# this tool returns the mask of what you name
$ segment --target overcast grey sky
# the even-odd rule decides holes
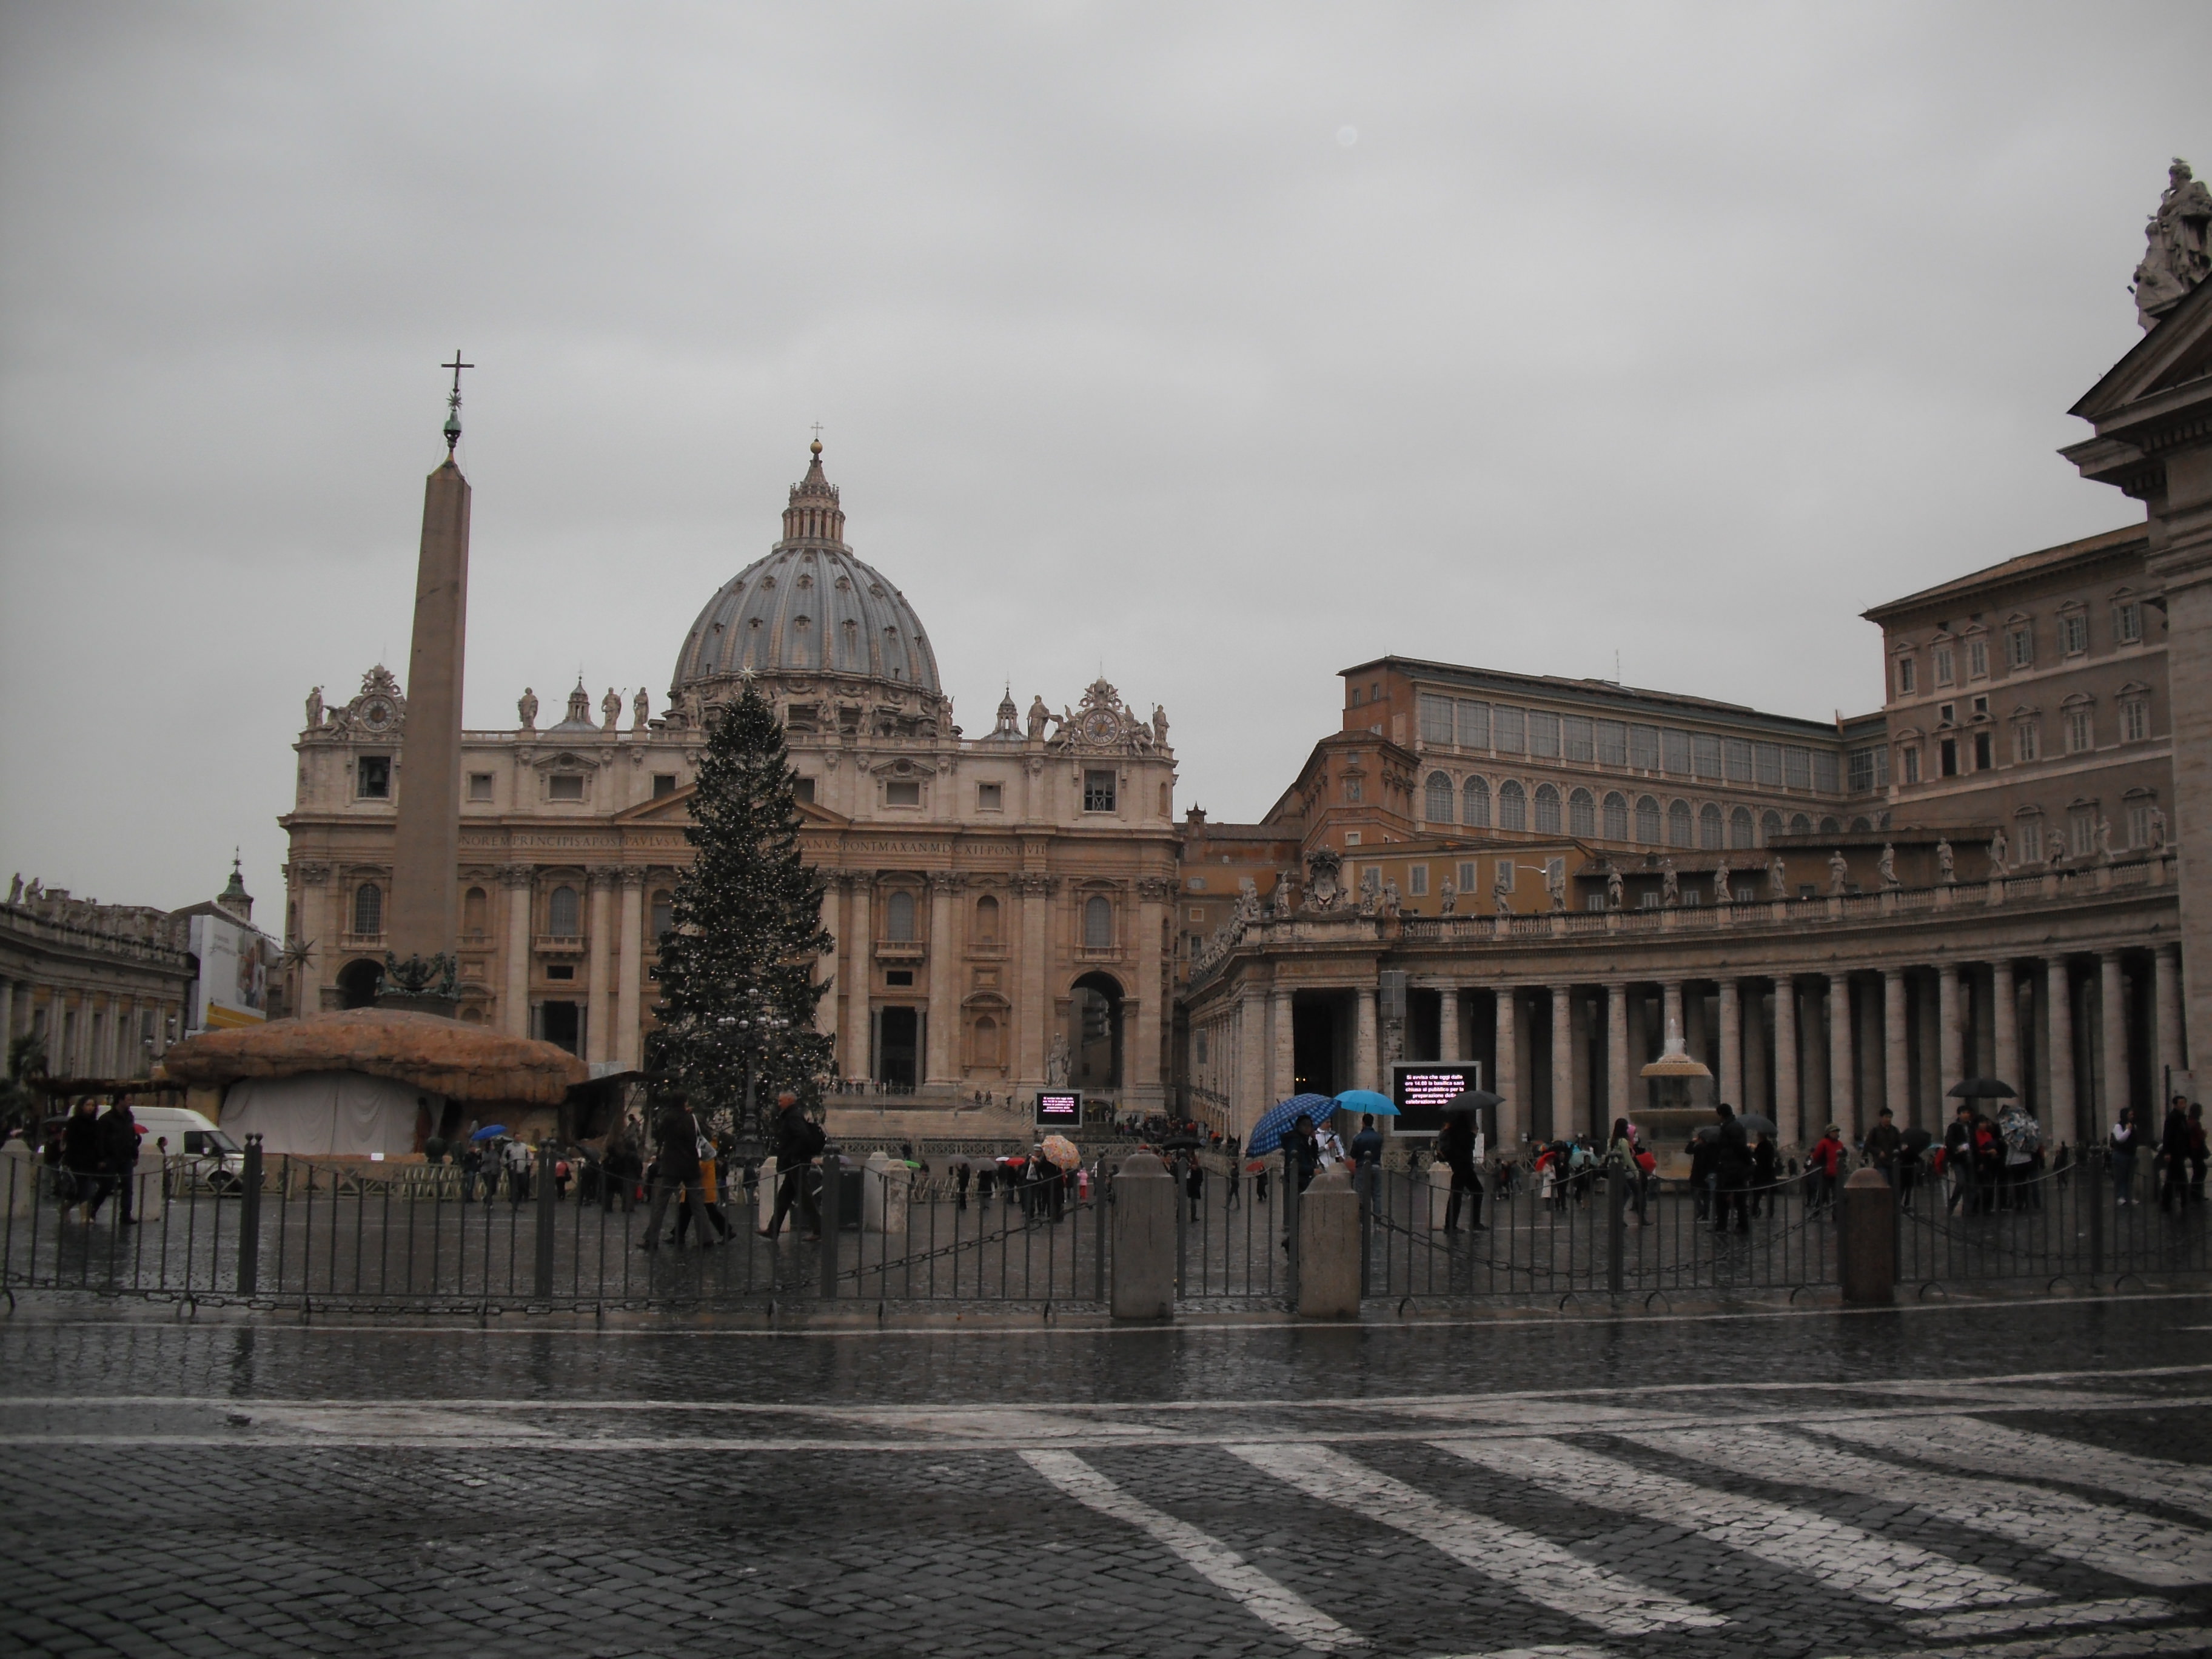
[[[42,3],[0,8],[0,864],[109,900],[179,905],[211,894],[240,843],[252,891],[275,897],[302,697],[315,683],[342,701],[377,659],[404,671],[422,477],[441,457],[444,356],[470,356],[463,461],[476,489],[466,722],[511,726],[520,691],[647,687],[659,707],[687,625],[717,586],[768,547],[817,419],[855,546],[915,603],[969,732],[986,727],[1002,687],[1070,703],[1101,665],[1133,705],[1169,709],[1185,804],[1236,817],[1264,811],[1340,708],[1339,669],[1382,652],[1587,676],[1716,696],[1820,719],[1879,701],[1871,602],[2140,514],[2052,454],[2082,431],[2063,411],[2138,335],[2126,286],[2172,154],[2212,165],[2212,8],[2178,6],[605,5]]]

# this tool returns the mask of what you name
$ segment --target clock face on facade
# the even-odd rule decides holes
[[[363,725],[372,730],[381,730],[392,724],[395,711],[390,702],[380,696],[368,699],[362,706],[361,719]]]
[[[1121,725],[1116,716],[1109,710],[1101,708],[1093,710],[1085,716],[1081,723],[1081,731],[1086,740],[1094,744],[1103,745],[1112,742],[1118,734]]]

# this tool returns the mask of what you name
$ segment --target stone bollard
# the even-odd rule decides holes
[[[0,1218],[31,1215],[36,1208],[40,1164],[29,1143],[18,1136],[0,1146],[0,1199],[4,1199],[4,1207],[0,1207]]]
[[[907,1230],[910,1171],[903,1160],[894,1159],[881,1149],[870,1154],[863,1168],[863,1229],[867,1232],[902,1237]]]
[[[1299,1284],[1297,1312],[1303,1318],[1357,1318],[1360,1304],[1360,1255],[1358,1195],[1344,1165],[1334,1165],[1318,1173],[1299,1198]]]
[[[778,1164],[773,1156],[763,1160],[757,1173],[755,1227],[757,1231],[767,1228],[774,1213],[778,1181]]]
[[[1176,1288],[1175,1277],[1177,1183],[1157,1155],[1139,1151],[1122,1160],[1111,1186],[1111,1315],[1117,1319],[1166,1319],[1173,1316]]]
[[[1894,1191],[1881,1173],[1873,1168],[1863,1168],[1849,1176],[1843,1188],[1838,1255],[1843,1301],[1856,1304],[1886,1304],[1893,1302],[1897,1267]]]
[[[1428,1226],[1431,1231],[1443,1231],[1449,1213],[1452,1173],[1449,1164],[1438,1160],[1430,1164],[1426,1178],[1428,1208]]]
[[[165,1219],[165,1158],[159,1152],[143,1152],[130,1177],[134,1182],[133,1217],[140,1223],[158,1223]]]

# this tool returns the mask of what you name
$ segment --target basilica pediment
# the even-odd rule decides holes
[[[2102,436],[2116,419],[2125,426],[2172,402],[2212,398],[2212,283],[2202,283],[2142,337],[2069,412],[2097,425]]]

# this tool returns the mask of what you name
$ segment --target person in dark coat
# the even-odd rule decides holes
[[[1462,1111],[1448,1117],[1438,1136],[1437,1158],[1451,1170],[1451,1180],[1444,1226],[1446,1231],[1457,1231],[1463,1206],[1469,1212],[1471,1231],[1486,1231],[1481,1218],[1484,1193],[1474,1160],[1477,1133],[1472,1113]]]
[[[79,1206],[82,1219],[92,1221],[113,1183],[106,1172],[107,1156],[105,1134],[100,1127],[95,1103],[88,1098],[80,1102],[66,1121],[63,1133],[62,1165],[72,1178],[71,1197]]]
[[[1374,1114],[1363,1114],[1359,1132],[1354,1135],[1347,1150],[1357,1169],[1363,1170],[1379,1168],[1384,1150],[1383,1139],[1376,1127]]]
[[[1281,1140],[1283,1150],[1296,1168],[1297,1189],[1301,1194],[1309,1187],[1318,1168],[1320,1154],[1318,1138],[1310,1115],[1301,1113]]]
[[[1206,1182],[1206,1171],[1196,1148],[1186,1149],[1183,1184],[1189,1207],[1189,1218],[1194,1223],[1201,1220],[1201,1209]]]
[[[2191,1127],[2186,1111],[2186,1099],[2179,1094],[2172,1097],[2162,1129],[2160,1151],[2165,1169],[2158,1200],[2162,1212],[2185,1208],[2189,1201],[2189,1170],[2192,1145]]]
[[[661,1229],[670,1201],[680,1190],[684,1211],[696,1224],[702,1249],[711,1244],[714,1236],[702,1210],[693,1214],[702,1198],[702,1170],[697,1150],[698,1127],[683,1097],[673,1097],[665,1103],[655,1121],[656,1154],[650,1173],[651,1200],[640,1249],[652,1253],[661,1243]]]
[[[1723,1102],[1717,1108],[1721,1117],[1715,1163],[1716,1198],[1711,1224],[1715,1233],[1728,1231],[1732,1212],[1735,1231],[1748,1232],[1747,1192],[1753,1166],[1747,1132],[1730,1105]]]
[[[1751,1151],[1753,1189],[1750,1207],[1753,1215],[1760,1214],[1762,1203],[1771,1203],[1779,1170],[1779,1155],[1770,1133],[1761,1130]]]
[[[1719,1147],[1717,1137],[1701,1134],[1693,1137],[1688,1147],[1691,1166],[1691,1179],[1695,1218],[1701,1221],[1708,1219],[1712,1209],[1712,1198]]]
[[[140,1155],[140,1136],[129,1103],[118,1099],[100,1120],[107,1172],[116,1179],[118,1228],[137,1225],[133,1212],[135,1168]]]
[[[779,1095],[775,1134],[778,1175],[777,1198],[768,1225],[759,1230],[760,1236],[775,1240],[794,1206],[799,1211],[805,1230],[802,1237],[807,1241],[818,1240],[822,1229],[821,1209],[808,1179],[815,1155],[816,1127],[806,1119],[793,1092],[787,1090]],[[833,1178],[825,1168],[823,1179]]]

